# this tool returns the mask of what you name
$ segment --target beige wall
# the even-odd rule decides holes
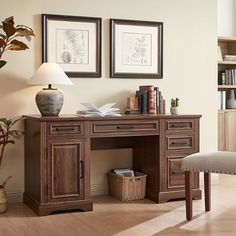
[[[142,84],[152,84],[160,87],[167,100],[169,106],[170,97],[180,97],[180,109],[182,113],[197,114],[202,114],[201,125],[201,150],[215,150],[217,145],[217,105],[216,72],[217,2],[213,0],[148,0],[144,1],[136,0],[69,0],[65,1],[57,0],[23,0],[19,1],[9,0],[1,4],[0,13],[1,19],[13,15],[17,24],[25,24],[32,27],[36,34],[36,38],[31,42],[29,51],[13,53],[6,53],[5,58],[9,61],[6,67],[0,71],[0,116],[14,117],[24,114],[39,114],[33,99],[40,87],[27,87],[25,83],[39,65],[41,60],[41,13],[86,16],[97,16],[103,18],[102,33],[102,79],[73,79],[74,86],[58,86],[63,92],[65,96],[65,102],[62,113],[67,114],[74,114],[79,107],[79,102],[88,101],[100,105],[107,102],[116,102],[118,107],[124,110],[127,96],[131,94]],[[164,80],[138,79],[109,79],[109,18],[164,21]],[[103,174],[114,166],[131,166],[131,150],[121,150],[117,151],[97,151],[92,154],[92,183],[101,187],[106,181]],[[7,187],[8,192],[22,192],[24,188],[23,178],[24,152],[23,139],[14,146],[8,146],[0,174],[1,178],[10,175],[14,177]],[[123,157],[119,163],[120,156]]]

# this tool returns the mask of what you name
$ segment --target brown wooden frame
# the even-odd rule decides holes
[[[163,78],[163,24],[162,22],[142,21],[132,20],[110,19],[110,77],[113,78],[157,78],[159,79]],[[158,43],[157,48],[158,52],[157,53],[158,71],[155,73],[137,73],[117,72],[116,69],[116,63],[115,59],[116,55],[115,38],[116,32],[115,25],[140,26],[140,28],[145,27],[157,27],[158,31]]]
[[[95,23],[96,25],[96,52],[94,52],[96,56],[96,71],[75,71],[77,72],[71,71],[65,71],[66,74],[70,77],[92,77],[97,78],[101,77],[101,24],[101,18],[93,17],[86,17],[76,16],[64,15],[42,14],[42,62],[48,62],[48,48],[49,46],[47,41],[48,33],[49,35],[48,28],[48,21],[52,20],[61,21],[78,22]]]

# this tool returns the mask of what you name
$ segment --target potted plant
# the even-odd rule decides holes
[[[5,149],[8,144],[15,144],[15,139],[19,139],[23,134],[23,131],[17,130],[12,127],[16,124],[16,123],[22,119],[23,118],[8,119],[4,118],[0,118],[0,169],[1,167],[2,161]],[[9,176],[1,183],[0,184],[0,213],[5,212],[7,208],[7,199],[5,191],[5,187],[11,176]]]
[[[24,25],[15,25],[13,16],[5,19],[0,26],[0,69],[6,65],[7,61],[2,60],[3,54],[7,51],[17,51],[29,49],[28,48],[27,44],[17,39],[24,38],[29,42],[31,41],[31,37],[35,35],[34,34],[32,29]],[[0,118],[0,168],[1,166],[3,157],[5,149],[8,144],[15,144],[14,138],[19,139],[23,134],[23,132],[18,130],[13,129],[13,127],[21,118],[17,119],[13,119]],[[0,213],[6,211],[7,207],[7,200],[5,191],[5,187],[11,176],[7,177],[2,183],[0,181]]]
[[[179,104],[179,98],[175,98],[174,100],[172,97],[171,102],[171,104],[170,111],[172,115],[178,115],[179,113],[179,108],[178,110]]]
[[[17,38],[26,38],[29,42],[31,41],[31,37],[34,36],[33,30],[30,28],[24,25],[18,25],[14,26],[14,17],[12,16],[10,17],[5,19],[0,26],[0,68],[1,68],[6,65],[7,61],[1,59],[4,53],[4,52],[9,50],[12,51],[26,50],[29,47],[23,42],[18,40]]]

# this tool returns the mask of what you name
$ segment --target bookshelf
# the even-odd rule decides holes
[[[220,101],[220,96],[224,94],[224,102],[228,96],[230,90],[234,89],[236,95],[236,61],[232,60],[227,61],[223,59],[225,55],[236,55],[236,37],[218,37],[218,47],[220,48],[222,55],[222,60],[218,61],[218,83],[219,99]],[[226,106],[218,110],[218,149],[224,151],[236,151],[236,132],[233,131],[236,129],[236,109],[227,109]],[[222,79],[222,73],[224,73],[223,80]],[[226,78],[226,73],[227,75],[227,81]]]

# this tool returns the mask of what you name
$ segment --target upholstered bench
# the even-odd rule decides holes
[[[205,203],[205,211],[210,211],[211,207],[211,187],[210,189],[211,182],[210,173],[220,173],[225,174],[236,175],[236,152],[220,151],[215,152],[203,153],[196,153],[185,157],[182,162],[182,168],[185,172],[185,186],[186,208],[186,217],[189,221],[192,219],[192,180],[193,172],[204,172],[204,181]]]

